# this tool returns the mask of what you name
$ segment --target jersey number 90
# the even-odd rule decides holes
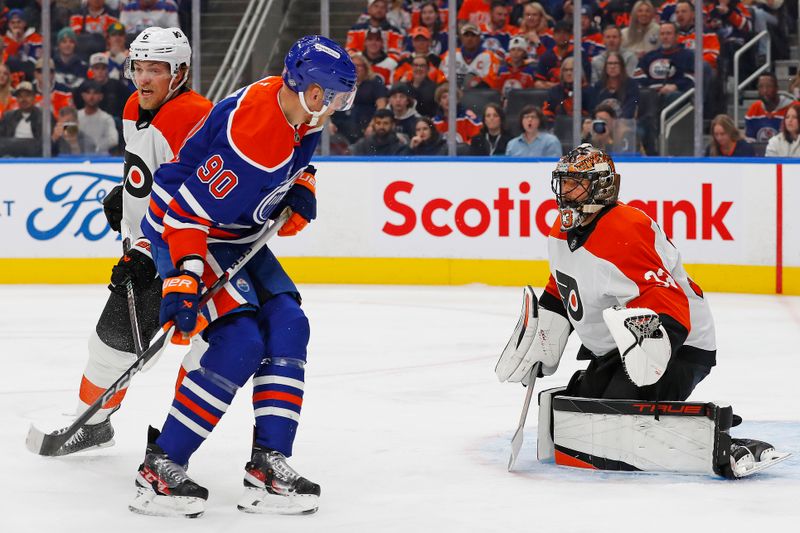
[[[197,169],[197,177],[201,182],[209,184],[209,191],[212,196],[217,199],[224,199],[238,183],[238,177],[232,171],[223,169],[224,161],[220,155],[216,154],[210,157],[202,166]]]

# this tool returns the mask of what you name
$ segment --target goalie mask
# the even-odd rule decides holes
[[[616,173],[613,161],[608,154],[588,143],[583,143],[561,158],[552,174],[551,187],[556,197],[558,206],[562,231],[569,231],[580,226],[588,216],[599,211],[605,206],[614,204],[618,199],[620,176]]]

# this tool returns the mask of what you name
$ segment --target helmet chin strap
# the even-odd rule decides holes
[[[309,126],[315,126],[318,122],[322,115],[327,111],[328,105],[323,105],[320,111],[312,111],[308,106],[305,100],[305,94],[302,90],[296,94],[298,94],[301,105],[306,113],[310,114],[313,118],[308,123]]]

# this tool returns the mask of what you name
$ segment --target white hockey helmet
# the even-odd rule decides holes
[[[171,97],[173,93],[188,81],[188,74],[179,85],[173,88],[172,85],[180,73],[180,68],[184,65],[188,68],[191,64],[191,47],[187,38],[179,27],[162,28],[153,26],[144,30],[134,39],[129,48],[129,56],[126,61],[125,72],[126,77],[134,81],[133,70],[135,61],[154,61],[165,62],[169,64],[172,77],[170,84],[170,89],[167,98]]]

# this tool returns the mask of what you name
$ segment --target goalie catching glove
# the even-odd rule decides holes
[[[626,372],[630,380],[638,387],[642,387],[654,384],[662,377],[670,360],[672,350],[671,343],[658,315],[653,311],[647,308],[635,308],[614,307],[603,310],[603,318],[618,348]]]
[[[524,289],[522,308],[520,318],[509,342],[500,357],[495,369],[496,375],[501,382],[521,382],[526,385],[531,369],[535,363],[542,362],[541,375],[552,375],[557,369],[571,330],[570,322],[564,317],[546,309],[539,310],[533,290],[529,286]]]

